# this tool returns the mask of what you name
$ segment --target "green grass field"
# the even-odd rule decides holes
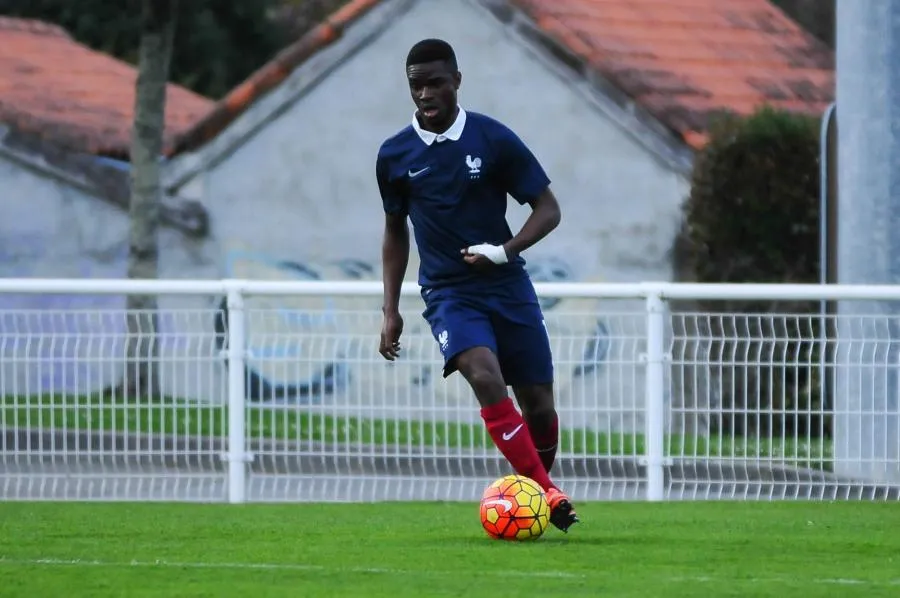
[[[227,431],[227,408],[169,403],[162,403],[151,406],[93,401],[82,398],[36,397],[23,398],[7,397],[2,402],[0,425],[36,428],[70,429],[119,432],[211,436],[225,437]],[[401,421],[333,415],[313,407],[279,407],[255,406],[248,409],[247,428],[249,437],[262,439],[411,446],[427,446],[478,449],[493,445],[483,426],[435,421]],[[721,435],[706,437],[674,435],[668,438],[668,454],[678,456],[697,456],[772,459],[787,464],[818,469],[830,469],[832,454],[831,440],[797,438],[777,439]],[[618,456],[644,454],[644,437],[639,434],[608,434],[582,429],[562,430],[560,452],[569,454]]]
[[[474,504],[428,503],[249,505],[210,505],[151,503],[0,503],[0,595],[9,598],[63,597],[70,598],[315,597],[500,596],[722,597],[864,597],[900,596],[900,511],[895,504],[872,503],[749,502],[743,503],[594,503],[579,505],[583,521],[566,536],[553,528],[535,542],[517,544],[491,540],[481,531]]]

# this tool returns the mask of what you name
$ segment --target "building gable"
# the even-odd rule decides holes
[[[833,100],[833,54],[767,0],[753,0],[737,5],[708,0],[674,0],[662,11],[655,0],[563,0],[551,3],[528,0],[464,0],[469,4],[485,7],[519,39],[542,57],[544,66],[567,78],[568,83],[583,90],[588,101],[628,130],[650,152],[679,172],[689,171],[692,151],[704,145],[710,117],[722,109],[746,114],[762,103],[818,114]],[[168,182],[177,188],[203,165],[213,163],[291,104],[416,5],[415,0],[351,0],[314,30],[283,51],[224,99],[203,119],[179,136],[170,153],[175,159]]]

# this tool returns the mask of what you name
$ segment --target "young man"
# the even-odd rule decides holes
[[[376,159],[376,175],[386,217],[383,246],[384,318],[379,351],[389,361],[398,358],[403,321],[399,311],[400,288],[407,267],[410,246],[407,217],[412,221],[420,257],[419,281],[426,308],[424,314],[444,356],[444,378],[458,370],[472,388],[481,407],[481,415],[494,442],[518,474],[532,478],[545,489],[551,509],[551,522],[564,532],[578,520],[570,500],[549,478],[558,442],[558,421],[554,405],[552,356],[540,306],[520,254],[552,231],[560,222],[560,208],[549,186],[549,179],[532,153],[510,129],[489,117],[460,109],[456,99],[461,80],[453,47],[441,40],[425,39],[412,47],[406,60],[406,73],[412,98],[417,108],[410,125],[383,143]],[[506,220],[507,194],[533,210],[519,233],[513,237]],[[506,392],[511,385],[522,415]]]

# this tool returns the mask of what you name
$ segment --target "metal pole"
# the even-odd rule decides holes
[[[246,349],[244,299],[241,289],[232,285],[227,291],[228,323],[228,345],[227,350],[228,372],[228,445],[225,457],[228,464],[228,502],[233,503],[243,503],[245,499],[247,462],[249,458],[246,449],[245,369]]]
[[[828,136],[831,120],[835,113],[836,105],[833,101],[826,109],[822,118],[820,130],[820,245],[819,253],[820,265],[820,284],[828,284],[828,269],[830,254],[828,243],[829,229],[829,172],[831,165],[828,160],[829,148],[829,140]],[[820,399],[824,410],[830,407],[826,403],[828,395],[826,386],[827,372],[827,300],[823,299],[820,303],[820,326],[819,385]]]
[[[649,292],[646,298],[647,333],[646,374],[646,403],[645,442],[647,477],[647,501],[662,501],[665,497],[665,375],[664,367],[665,357],[664,335],[666,306],[659,292]]]

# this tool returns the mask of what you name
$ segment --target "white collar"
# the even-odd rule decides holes
[[[462,135],[466,120],[466,111],[461,106],[453,124],[443,133],[439,134],[424,130],[420,126],[414,112],[412,120],[412,126],[418,135],[426,145],[432,145],[435,141],[440,142],[447,140],[458,141]]]

